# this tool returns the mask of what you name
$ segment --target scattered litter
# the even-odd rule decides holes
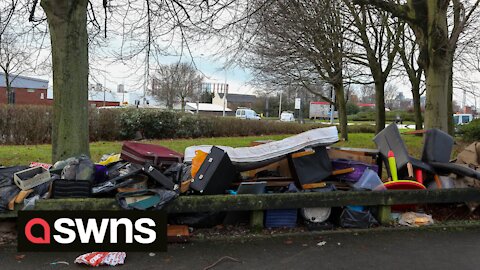
[[[157,254],[153,253],[149,253],[150,258],[151,257],[153,257]]]
[[[126,257],[126,253],[124,252],[90,252],[92,253],[88,253],[81,255],[75,259],[74,263],[84,264],[96,267],[97,266],[101,265],[105,265],[114,266],[124,264],[125,259]]]
[[[403,225],[411,227],[417,227],[421,226],[430,225],[434,223],[434,222],[431,215],[421,213],[411,212],[408,212],[401,214],[398,224]]]
[[[50,263],[50,265],[55,265],[59,264],[70,265],[68,262],[64,261],[58,261]]]
[[[284,241],[284,244],[288,245],[293,244],[293,241],[290,239],[288,239]]]
[[[25,258],[26,255],[24,254],[17,254],[19,255],[15,255],[15,259],[17,260],[21,260]]]
[[[235,262],[241,263],[243,262],[235,258],[229,256],[225,256],[221,258],[212,264],[204,268],[203,269],[203,270],[207,270],[212,268],[214,267],[224,260],[229,260]]]
[[[336,244],[339,246],[342,244],[339,242]]]
[[[328,242],[324,241],[322,241],[318,243],[317,242],[317,246],[323,246]]]

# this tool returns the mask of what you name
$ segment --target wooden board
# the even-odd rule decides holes
[[[190,233],[187,225],[168,225],[167,228],[167,241],[171,243],[188,242],[190,239]]]

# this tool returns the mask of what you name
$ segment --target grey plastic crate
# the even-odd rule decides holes
[[[14,182],[20,189],[24,190],[28,190],[49,181],[51,178],[50,172],[42,167],[34,167],[15,173],[14,176]]]

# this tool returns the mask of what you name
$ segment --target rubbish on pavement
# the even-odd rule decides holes
[[[168,166],[178,162],[182,162],[183,158],[183,155],[165,147],[157,145],[140,143],[136,142],[130,142],[128,141],[123,143],[122,148],[121,155],[121,159],[127,161],[138,164],[143,165],[147,163],[151,163],[155,166]]]
[[[239,172],[259,168],[281,159],[287,155],[301,150],[305,148],[312,148],[318,146],[324,146],[332,144],[338,141],[338,131],[336,127],[327,127],[325,128],[319,128],[304,132],[281,140],[255,146],[251,147],[242,147],[236,148],[221,146],[216,146],[226,151],[232,162]],[[202,146],[190,146],[185,149],[185,162],[191,162],[196,150],[201,150],[208,153],[213,146],[204,145]]]
[[[196,150],[195,152],[195,156],[192,158],[192,162],[191,175],[193,179],[196,175],[198,171],[208,155],[208,153],[200,150]]]
[[[167,241],[171,243],[189,242],[190,238],[190,234],[188,226],[184,225],[168,225],[167,228]]]
[[[147,163],[142,169],[149,177],[153,179],[163,187],[169,190],[176,190],[180,187],[179,186],[178,184],[173,182],[172,179],[168,178],[157,169],[153,166],[151,164]]]
[[[401,225],[412,227],[417,227],[421,226],[430,225],[434,223],[434,222],[431,215],[426,214],[422,213],[410,212],[405,212],[400,215],[398,223]]]
[[[175,192],[170,190],[162,189],[149,189],[147,190],[142,190],[131,192],[121,192],[116,194],[116,198],[120,206],[125,209],[131,209],[144,210],[148,209],[153,208],[158,210],[163,208],[167,204],[179,195]]]
[[[58,264],[69,265],[71,264],[65,261],[58,261],[50,263],[50,265],[57,265]]]
[[[51,180],[51,176],[49,171],[42,167],[34,167],[14,173],[14,181],[17,186],[23,191],[28,190],[42,184]]]
[[[237,177],[237,172],[230,159],[228,154],[223,150],[217,147],[212,147],[210,152],[201,166],[190,186],[190,188],[201,193],[201,194],[208,195],[223,194],[230,184],[234,182]]]
[[[378,173],[378,166],[374,164],[370,164],[362,162],[350,160],[340,159],[332,159],[332,164],[334,171],[340,170],[349,169],[353,168],[353,171],[343,174],[336,174],[336,178],[337,178],[343,181],[351,182],[355,182],[359,180],[362,175],[367,168],[374,171],[374,172]]]
[[[325,241],[320,241],[322,242],[318,242],[317,245],[318,246],[322,246],[326,245],[327,242]]]
[[[386,188],[378,175],[378,173],[374,171],[369,168],[366,168],[359,180],[352,186],[354,190],[374,190],[376,191],[385,190]]]
[[[361,211],[357,211],[349,207],[345,207],[342,212],[340,216],[340,226],[344,228],[368,228],[378,226],[378,222],[368,210]]]
[[[106,166],[113,163],[117,162],[121,160],[121,155],[119,154],[110,154],[108,155],[103,155],[98,163],[99,165],[103,165]]]
[[[392,150],[389,150],[388,155],[388,161],[390,172],[390,176],[391,174],[392,181],[398,181],[397,168],[396,162],[394,154]]]
[[[212,264],[208,266],[203,268],[203,270],[208,270],[213,268],[221,262],[225,260],[229,260],[235,262],[242,263],[241,261],[235,258],[229,256],[225,256],[223,257],[222,257],[218,260]]]
[[[47,170],[49,170],[52,166],[52,164],[45,163],[35,162],[31,162],[29,166],[30,167],[42,167],[46,169]]]
[[[81,255],[76,258],[74,262],[80,264],[84,264],[96,267],[102,265],[115,266],[124,264],[126,256],[126,252],[92,252]]]
[[[329,158],[325,147],[321,146],[314,148],[308,148],[302,151],[296,152],[290,155],[292,164],[295,171],[294,176],[295,174],[296,179],[300,185],[314,183],[319,182],[325,179],[332,174],[332,164]]]

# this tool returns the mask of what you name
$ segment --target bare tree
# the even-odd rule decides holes
[[[26,33],[19,25],[16,25],[17,13],[19,12],[23,12],[22,8],[18,0],[0,2],[0,70],[2,71],[5,78],[7,94],[7,104],[15,104],[15,94],[12,85],[17,76],[31,69],[31,57],[33,53],[32,48],[28,48]]]
[[[353,38],[349,41],[363,49],[359,52],[353,52],[349,54],[350,62],[369,68],[375,89],[376,129],[377,133],[385,128],[385,87],[387,79],[395,63],[400,41],[401,34],[402,34],[400,22],[396,19],[391,19],[388,13],[363,6],[356,6],[349,1],[345,1],[352,18],[352,24],[356,27],[351,27],[353,34]]]
[[[413,32],[408,28],[404,29],[404,33],[402,36],[401,44],[400,45],[399,54],[403,64],[403,68],[407,76],[411,86],[412,97],[414,110],[416,130],[421,130],[423,127],[423,121],[421,109],[421,97],[424,93],[425,89],[421,90],[422,79],[423,73],[423,68],[417,63],[418,53],[418,46],[415,40]]]
[[[7,32],[3,32],[0,39],[0,68],[5,78],[7,94],[7,104],[15,104],[15,94],[14,89],[12,85],[15,79],[24,72],[31,69],[30,63],[30,59],[31,53],[27,47],[22,42],[21,36]]]
[[[372,5],[381,10],[387,11],[394,16],[406,21],[415,34],[417,43],[420,51],[418,61],[419,65],[425,70],[427,97],[425,117],[425,124],[426,128],[439,128],[443,130],[452,132],[452,124],[450,124],[452,116],[451,106],[453,89],[453,83],[452,79],[454,54],[457,47],[457,42],[472,16],[480,3],[480,0],[474,1],[472,5],[468,5],[467,1],[455,0],[423,1],[407,0],[406,3],[399,3],[395,0],[351,0],[355,3],[361,5]],[[453,15],[449,16],[448,11],[451,10]],[[452,20],[449,26],[449,19]]]
[[[248,1],[212,1],[196,0],[192,1],[182,0],[126,0],[116,1],[106,0],[100,1],[78,0],[18,0],[28,7],[29,13],[28,19],[36,26],[42,25],[47,21],[52,51],[54,106],[52,137],[52,162],[81,154],[89,154],[88,113],[89,45],[98,45],[101,33],[104,39],[109,33],[120,38],[121,42],[118,53],[106,52],[114,55],[119,61],[132,63],[136,68],[132,69],[134,73],[142,74],[145,93],[148,88],[150,65],[153,60],[159,62],[159,57],[166,54],[176,53],[174,49],[181,55],[190,51],[189,40],[207,38],[209,33],[226,28],[242,20],[242,16],[248,17],[252,12],[243,12],[249,9]]]
[[[347,128],[346,101],[344,88],[345,72],[345,46],[344,36],[345,32],[342,13],[342,1],[334,1],[320,0],[312,1],[297,0],[293,1],[272,1],[252,17],[251,39],[247,40],[250,44],[244,45],[249,53],[242,64],[256,70],[258,77],[265,76],[285,84],[299,84],[328,102],[336,103],[339,113],[340,131],[343,139],[348,140]],[[318,85],[325,82],[335,88],[336,100],[333,100],[322,91],[316,91],[312,86]]]
[[[185,111],[185,103],[188,98],[198,100],[203,77],[199,73],[193,66],[187,63],[175,63],[173,64],[160,66],[154,76],[153,81],[154,87],[152,87],[152,94],[160,101],[165,101],[168,108],[173,109],[173,103],[178,100],[181,104],[182,111]]]

